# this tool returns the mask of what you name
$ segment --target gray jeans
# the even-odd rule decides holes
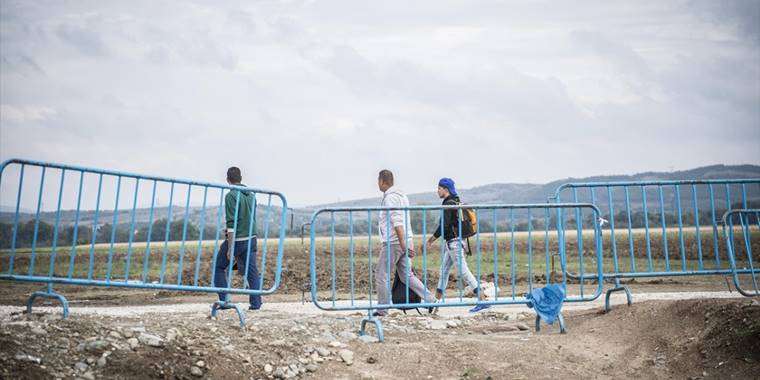
[[[447,242],[446,241],[445,256],[441,263],[438,287],[437,289],[444,294],[449,277],[449,273],[452,267],[455,267],[458,271],[461,267],[460,278],[471,287],[476,294],[478,293],[478,282],[470,270],[466,260],[463,259],[464,248],[460,239],[453,239]]]
[[[405,256],[405,251],[401,249],[400,244],[394,243],[390,243],[391,272],[389,276],[388,269],[388,246],[384,242],[379,253],[379,259],[375,271],[375,285],[377,293],[378,304],[383,305],[390,304],[389,295],[389,277],[391,282],[395,276],[394,270],[398,272],[400,280],[405,284],[408,276],[409,282],[408,286],[410,290],[417,294],[426,302],[430,303],[435,302],[435,297],[423,284],[417,277],[411,274],[411,260]],[[414,248],[410,242],[409,248]]]

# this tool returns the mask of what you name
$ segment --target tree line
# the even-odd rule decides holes
[[[95,228],[88,224],[59,226],[56,238],[54,225],[41,221],[37,224],[36,244],[41,247],[52,246],[55,239],[57,246],[91,244],[95,233],[95,243],[118,243],[133,242],[146,242],[150,232],[150,241],[178,241],[185,237],[186,242],[201,239],[201,228],[190,220],[176,219],[168,223],[166,218],[155,220],[151,227],[148,223],[135,223],[133,231],[129,223],[117,224],[115,229],[110,223],[100,224]],[[529,225],[526,214],[516,217],[513,223],[503,209],[497,212],[495,227],[496,232],[523,231],[542,231],[546,230],[546,214],[542,211],[533,214]],[[366,235],[370,229],[365,218],[354,218],[353,227],[349,225],[347,218],[336,218],[334,227],[324,218],[314,226],[316,235],[323,236],[328,235],[334,231],[336,235],[347,235],[350,231],[355,235]],[[662,228],[663,218],[667,227],[674,227],[679,225],[678,215],[673,213],[662,214],[655,212],[631,211],[630,216],[630,228],[644,228],[648,222],[650,229]],[[35,235],[35,220],[19,223],[16,233],[15,247],[19,248],[32,247]],[[713,226],[713,214],[709,211],[702,211],[696,220],[693,213],[682,213],[680,221],[684,227],[694,227],[698,221],[700,226]],[[0,222],[0,249],[10,248],[13,240],[13,224]],[[481,211],[479,225],[481,233],[485,234],[494,232],[493,215],[489,212]],[[563,216],[563,225],[565,229],[577,229],[575,210],[567,209]],[[614,222],[617,229],[628,229],[628,212],[620,211],[615,214]],[[438,225],[439,216],[434,213],[428,213],[425,232],[431,234]],[[203,229],[202,239],[207,240],[217,239],[217,226],[206,224]],[[423,231],[421,215],[412,215],[410,223],[415,233],[419,234]],[[585,209],[581,217],[583,229],[593,229],[593,216]],[[557,213],[552,209],[548,219],[548,229],[557,230]],[[270,224],[270,236],[277,237],[277,224]],[[750,215],[748,222],[752,225],[758,225],[757,215]],[[725,210],[716,210],[715,215],[717,225]],[[373,234],[377,234],[377,220],[373,217],[372,230]],[[259,220],[256,228],[262,236],[264,226]],[[219,225],[219,238],[224,238],[224,225]],[[602,216],[609,221],[609,215]],[[610,228],[607,223],[604,228]]]

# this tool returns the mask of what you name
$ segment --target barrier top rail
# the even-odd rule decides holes
[[[596,187],[611,187],[634,186],[655,186],[660,185],[664,186],[675,185],[699,185],[722,184],[738,184],[755,183],[760,182],[760,178],[749,178],[747,179],[721,179],[699,180],[657,180],[635,181],[611,181],[589,182],[581,182],[563,183],[556,189],[554,195],[548,197],[551,200],[557,199],[563,189],[567,188]]]
[[[258,193],[275,195],[285,200],[284,196],[281,192],[260,188],[254,188],[218,183],[189,180],[184,179],[140,174],[136,173],[97,168],[92,168],[73,165],[55,163],[42,161],[21,159],[9,159],[0,163],[0,173],[4,170],[7,165],[16,164],[45,167],[79,172],[83,172],[146,180],[166,182],[193,186],[206,187],[211,187],[230,190],[237,189],[242,189]],[[287,209],[287,205],[285,201],[283,209]]]

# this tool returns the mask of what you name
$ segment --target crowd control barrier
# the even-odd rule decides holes
[[[211,306],[212,316],[220,309],[236,309],[242,328],[245,324],[245,315],[240,306],[229,301],[229,294],[266,295],[275,292],[280,283],[286,225],[287,201],[281,193],[260,189],[153,176],[27,160],[11,159],[0,165],[0,228],[0,280],[18,281],[47,284],[47,290],[33,293],[27,303],[27,311],[31,312],[34,300],[39,297],[57,299],[62,303],[64,318],[68,316],[68,302],[64,296],[53,291],[53,284],[216,293],[226,293],[227,297]],[[236,190],[234,213],[239,215],[241,192],[251,192],[254,198],[249,231],[245,237],[247,254],[240,255],[245,263],[242,283],[235,285],[232,264],[218,276],[228,279],[225,287],[214,286],[214,275],[220,242],[225,240],[225,196],[231,190]],[[248,284],[249,260],[255,260],[259,284]],[[256,255],[249,253],[254,249],[252,237],[259,239]],[[271,256],[276,253],[273,266]],[[270,247],[276,241],[276,250]]]
[[[365,335],[367,323],[375,324],[379,341],[384,340],[382,324],[372,313],[394,308],[436,308],[487,305],[530,304],[526,294],[541,284],[564,283],[566,291],[565,302],[591,301],[602,295],[603,265],[601,253],[601,231],[596,223],[581,227],[581,243],[567,244],[559,241],[550,219],[555,210],[566,210],[572,215],[579,209],[598,220],[599,208],[590,204],[526,204],[511,205],[410,206],[398,208],[376,207],[322,208],[313,213],[310,224],[310,264],[312,301],[319,309],[331,311],[367,311],[367,317],[362,320],[360,334]],[[412,260],[414,274],[430,295],[438,288],[438,278],[452,278],[448,273],[440,274],[440,263],[445,262],[448,251],[441,237],[429,249],[424,242],[436,229],[447,209],[462,213],[462,209],[475,210],[478,232],[463,244],[455,245],[453,251],[466,260],[476,280],[476,288],[489,295],[488,300],[479,300],[464,283],[461,260],[451,260],[455,286],[449,286],[440,301],[415,303],[409,301],[411,275],[406,273],[404,302],[379,304],[377,297],[376,273],[379,260],[385,255],[384,282],[385,289],[390,295],[395,269],[391,264],[391,246],[383,243],[378,233],[388,237],[395,233],[390,218],[401,219],[414,232],[412,247],[407,245],[400,260]],[[571,266],[581,277],[573,282],[558,272],[560,264],[554,261],[563,261],[562,267]],[[458,233],[461,237],[463,217],[458,217]],[[564,321],[560,316],[560,330],[564,332]],[[386,222],[379,226],[381,215]],[[538,316],[535,326],[540,329]],[[469,249],[471,256],[464,254]]]
[[[566,202],[588,202],[599,207],[605,228],[604,255],[612,257],[611,271],[604,272],[604,278],[614,281],[614,287],[608,290],[605,297],[605,311],[610,309],[609,299],[612,292],[625,291],[628,304],[632,301],[630,290],[619,281],[623,278],[665,277],[681,276],[731,275],[733,271],[728,263],[729,255],[725,242],[720,235],[721,214],[732,209],[747,209],[749,204],[760,204],[760,178],[748,179],[647,181],[568,183],[560,185],[549,199],[557,203]],[[561,209],[557,209],[556,225],[564,240],[567,214]],[[738,273],[749,273],[750,269],[737,269]],[[571,272],[565,272],[572,279],[578,276]],[[733,221],[729,217],[729,231]],[[575,215],[576,220],[583,215]]]
[[[756,237],[760,236],[760,209],[740,209],[728,211],[723,215],[723,226],[729,255],[729,262],[735,287],[743,296],[760,296],[760,290],[758,286],[759,263],[757,258],[760,246],[760,240]],[[751,290],[747,290],[744,286],[751,286]],[[753,242],[752,235],[756,238]],[[754,246],[754,257],[753,254],[753,244]]]

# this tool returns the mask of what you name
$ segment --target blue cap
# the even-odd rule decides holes
[[[438,186],[446,188],[452,196],[456,196],[459,194],[457,194],[454,181],[450,178],[444,177],[439,180]]]

